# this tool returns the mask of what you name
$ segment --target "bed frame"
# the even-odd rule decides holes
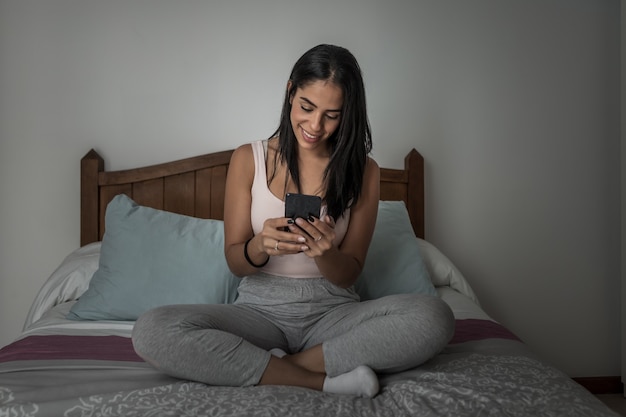
[[[122,193],[127,195],[139,204],[176,213],[202,218],[223,219],[225,182],[229,163],[233,150],[228,150],[140,168],[106,172],[104,159],[92,148],[81,160],[81,246],[101,240],[105,229],[104,216],[107,205],[115,195]],[[405,201],[416,236],[424,238],[424,161],[422,156],[413,148],[404,159],[405,169],[380,168],[381,179],[380,200],[400,200]]]

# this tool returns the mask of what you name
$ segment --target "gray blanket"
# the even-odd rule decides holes
[[[306,416],[464,416],[561,416],[566,417],[617,416],[602,403],[563,373],[533,357],[521,342],[509,339],[490,338],[452,344],[431,361],[417,368],[397,374],[381,376],[382,391],[372,399],[328,394],[302,388],[275,386],[262,386],[246,388],[215,387],[172,378],[159,373],[143,362],[128,360],[55,359],[39,360],[10,360],[0,364],[0,416]]]

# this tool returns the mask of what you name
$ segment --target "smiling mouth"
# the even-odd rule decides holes
[[[320,135],[312,135],[302,128],[301,129],[302,133],[305,140],[310,141],[315,141],[319,139],[320,137]]]

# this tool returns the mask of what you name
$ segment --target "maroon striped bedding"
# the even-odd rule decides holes
[[[26,337],[0,349],[0,363],[21,360],[58,360],[85,359],[141,362],[142,360],[135,352],[130,339],[126,337],[112,336],[38,335]],[[464,320],[456,320],[456,329],[450,344],[455,344],[493,338],[519,340],[515,335],[503,326],[493,321],[476,319],[466,319]]]

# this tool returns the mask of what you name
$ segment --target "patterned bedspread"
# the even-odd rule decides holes
[[[499,324],[488,320],[469,319],[458,320],[455,337],[444,351],[426,364],[405,372],[381,376],[381,392],[371,399],[329,394],[301,388],[270,386],[243,388],[216,387],[172,378],[159,373],[141,360],[135,353],[128,337],[114,336],[48,335],[28,336],[0,350],[0,416],[279,416],[585,416],[616,416],[606,406],[561,372],[535,358],[515,336]]]

